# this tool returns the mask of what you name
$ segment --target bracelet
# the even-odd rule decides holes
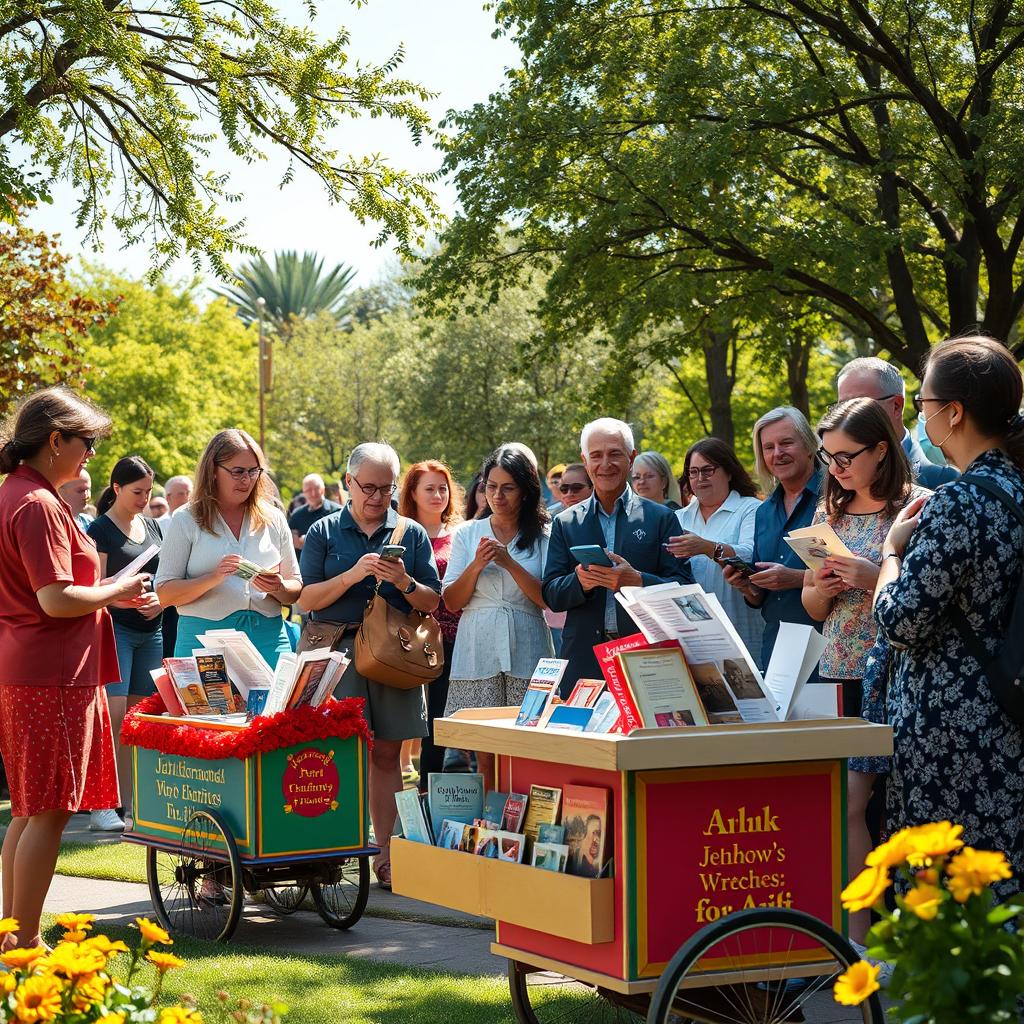
[[[895,558],[902,563],[904,557],[898,553],[894,552],[888,552],[882,556],[882,563],[884,563],[886,559],[891,558]]]

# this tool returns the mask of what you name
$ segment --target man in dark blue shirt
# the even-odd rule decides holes
[[[778,633],[780,623],[784,621],[819,626],[804,610],[801,596],[806,566],[782,538],[789,532],[812,524],[822,483],[816,460],[817,439],[803,414],[791,407],[779,407],[761,417],[754,428],[755,459],[759,475],[767,483],[774,482],[775,488],[756,511],[753,561],[759,571],[748,578],[732,567],[725,567],[724,574],[729,583],[741,590],[748,604],[760,608],[766,624],[761,651],[761,668],[766,670]],[[809,681],[817,681],[817,670]]]
[[[288,522],[297,556],[301,557],[305,536],[314,523],[341,509],[340,505],[325,498],[326,490],[322,477],[317,474],[309,474],[303,480],[302,491],[306,500],[305,504],[296,509],[289,518]]]

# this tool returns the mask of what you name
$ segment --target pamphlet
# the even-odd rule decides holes
[[[792,531],[782,538],[804,562],[807,567],[815,571],[824,568],[825,559],[831,557],[855,557],[827,522],[822,522],[811,526]]]
[[[543,823],[557,824],[561,799],[561,789],[543,786],[535,784],[531,786],[523,830],[529,845],[536,841],[539,827]]]
[[[512,833],[518,833],[522,831],[528,800],[528,794],[510,793],[507,798],[501,823],[503,830]]]
[[[395,794],[396,805],[401,823],[404,837],[411,841],[423,844],[432,844],[432,837],[419,794],[415,789],[406,789]]]
[[[478,773],[429,773],[427,791],[430,822],[432,833],[438,836],[445,820],[460,821],[470,826],[473,820],[482,816],[484,797],[484,777]]]
[[[774,699],[776,715],[781,722],[787,720],[808,679],[819,661],[825,647],[824,637],[810,625],[782,622],[779,628],[778,637],[764,679],[765,687]]]
[[[559,704],[553,708],[546,724],[548,729],[583,733],[593,715],[593,709],[586,707],[573,707],[566,704]]]
[[[566,866],[567,873],[592,878],[599,878],[604,863],[609,831],[608,827],[610,792],[606,788],[576,785],[565,785],[563,792],[563,807],[562,818],[569,854]]]
[[[531,863],[534,867],[557,872],[565,872],[569,849],[566,844],[545,843],[537,842],[533,844]]]
[[[524,855],[526,840],[525,835],[507,831],[498,831],[497,859],[521,864]]]
[[[604,689],[605,685],[604,680],[584,679],[579,679],[565,702],[566,706],[588,708],[593,706]]]
[[[144,551],[127,565],[110,577],[110,581],[113,582],[129,576],[137,574],[160,550],[160,546],[156,544],[150,544]]]
[[[609,733],[617,726],[620,716],[619,708],[613,694],[606,692],[601,694],[593,708],[593,713],[590,720],[584,728],[584,733]]]
[[[262,655],[245,633],[234,629],[212,629],[198,635],[197,640],[206,648],[223,650],[229,676],[233,684],[245,699],[248,695],[248,691],[251,686],[270,687],[274,679],[274,673]]]
[[[537,727],[546,708],[557,688],[568,664],[566,660],[551,658],[541,658],[535,668],[515,722],[516,726]]]

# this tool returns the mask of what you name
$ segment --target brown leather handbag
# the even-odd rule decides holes
[[[368,604],[356,636],[354,648],[355,669],[366,678],[399,689],[412,689],[430,682],[439,676],[444,666],[444,657],[440,627],[432,615],[414,610],[405,613],[392,606],[379,594],[380,582]],[[408,524],[408,519],[401,516],[388,544],[399,544]]]

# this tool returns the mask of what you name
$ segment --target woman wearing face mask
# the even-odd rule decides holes
[[[844,717],[860,717],[862,708],[862,685],[867,657],[875,639],[876,628],[871,609],[874,588],[879,574],[883,542],[898,513],[911,501],[931,492],[912,486],[911,467],[888,416],[876,400],[857,397],[837,405],[820,421],[817,432],[821,442],[817,455],[828,471],[823,496],[813,522],[829,524],[854,556],[830,558],[805,584],[801,598],[809,616],[822,623],[826,646],[820,662],[820,680],[842,685]],[[867,806],[878,775],[873,766],[854,758],[848,777],[848,863],[851,876],[858,874],[872,845],[866,818]],[[855,941],[863,942],[870,923],[870,911],[851,915],[850,930]]]
[[[150,590],[137,608],[111,608],[120,676],[106,687],[117,756],[121,806],[129,813],[131,798],[131,749],[119,744],[120,730],[127,708],[156,691],[151,672],[160,669],[163,655],[162,610],[157,595]],[[129,456],[119,460],[112,470],[109,484],[97,501],[97,518],[90,524],[87,532],[97,546],[102,576],[109,577],[123,569],[152,546],[161,547],[162,537],[156,520],[147,515],[154,479],[153,471],[140,456]],[[103,831],[120,831],[126,826],[113,808],[91,811],[90,828]],[[158,556],[154,555],[141,569],[152,576],[158,569]]]
[[[915,401],[930,439],[965,476],[942,487],[926,503],[915,501],[900,513],[885,540],[873,611],[881,634],[889,643],[891,661],[886,704],[894,736],[894,754],[887,784],[889,829],[947,819],[963,825],[965,845],[1006,853],[1015,876],[994,886],[1001,899],[1019,891],[1024,865],[1024,734],[997,703],[984,671],[970,651],[977,641],[992,655],[1004,644],[1013,605],[1024,571],[1024,529],[1006,506],[965,477],[976,476],[997,487],[1019,506],[1024,500],[1024,418],[1019,414],[1024,392],[1020,368],[1005,346],[984,336],[948,340],[933,348],[925,363],[921,390]]]

